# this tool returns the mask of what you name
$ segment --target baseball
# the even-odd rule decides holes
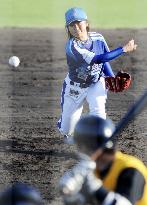
[[[20,63],[20,59],[16,56],[13,56],[9,58],[9,65],[13,66],[14,67],[18,67]]]

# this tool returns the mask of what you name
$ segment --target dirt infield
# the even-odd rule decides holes
[[[57,131],[56,124],[60,114],[60,96],[62,81],[66,74],[67,69],[64,51],[64,45],[66,40],[64,31],[60,30],[40,29],[6,29],[0,29],[0,141],[0,189],[3,190],[7,185],[19,180],[25,182],[29,183],[37,187],[41,192],[47,204],[62,204],[57,187],[59,178],[67,168],[71,167],[76,160],[72,154],[75,149],[73,146],[70,147],[64,144],[62,137]],[[145,88],[147,84],[147,60],[146,56],[147,46],[147,29],[139,30],[133,30],[118,29],[114,30],[99,30],[105,37],[111,49],[123,44],[133,37],[138,44],[138,48],[136,52],[123,56],[111,63],[115,71],[122,69],[126,70],[132,74],[133,82],[130,89],[122,94],[109,94],[108,98],[107,109],[108,116],[112,118],[114,122],[118,122],[128,108],[141,93]],[[118,146],[121,150],[139,157],[147,164],[147,140],[143,137],[147,136],[147,110],[145,110],[137,119],[127,127],[126,131],[121,134]],[[7,65],[8,59],[11,55],[17,55],[21,60],[21,64],[19,68],[12,68]],[[17,148],[25,153],[14,153]],[[9,151],[4,153],[4,146]],[[42,151],[46,151],[46,154],[41,154]],[[87,107],[85,104],[85,111],[87,111]]]

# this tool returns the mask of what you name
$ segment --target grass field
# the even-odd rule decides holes
[[[146,13],[147,5],[147,0],[115,0],[55,0],[24,0],[26,1],[18,0],[0,0],[0,26],[8,26],[31,27],[64,27],[64,14],[67,9],[71,7],[76,6],[81,7],[85,9],[88,15],[92,27],[110,28],[129,27],[147,27],[147,11]]]

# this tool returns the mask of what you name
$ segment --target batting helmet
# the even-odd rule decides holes
[[[110,148],[114,147],[115,143],[111,138],[112,135],[115,129],[115,125],[113,123],[110,119],[105,120],[97,116],[92,115],[88,115],[83,117],[77,122],[77,123],[75,127],[74,134],[74,141],[77,145],[81,152],[82,152],[86,154],[90,154],[94,152],[99,148]]]
[[[42,199],[40,193],[31,186],[23,183],[18,182],[14,184],[11,187],[7,188],[4,192],[0,194],[0,204],[5,205],[41,205],[42,203]]]
[[[70,9],[65,13],[66,25],[67,26],[71,23],[75,21],[83,21],[87,20],[87,15],[84,10],[80,8],[75,7]]]

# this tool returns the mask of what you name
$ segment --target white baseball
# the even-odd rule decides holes
[[[20,59],[16,56],[13,56],[9,58],[9,64],[14,67],[18,67],[20,63]]]

